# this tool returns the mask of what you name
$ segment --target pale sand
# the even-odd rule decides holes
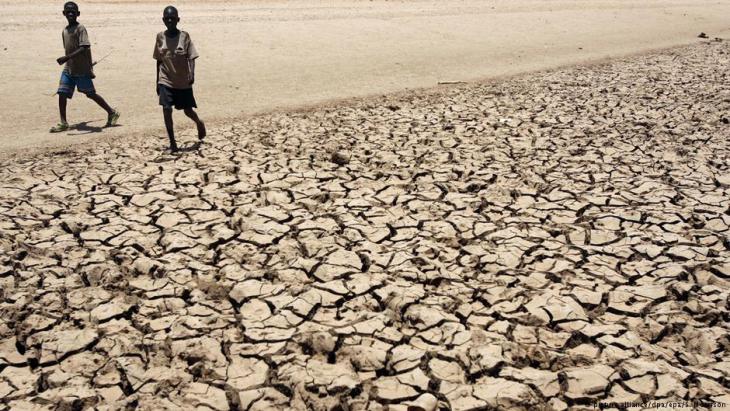
[[[120,141],[0,163],[0,409],[39,410],[63,409],[212,410],[537,410],[592,409],[595,402],[711,400],[729,404],[728,323],[730,316],[730,119],[730,42],[706,43],[593,67],[565,69],[494,83],[380,98],[304,112],[262,115],[213,128],[205,144],[174,157],[162,154],[160,141]]]
[[[178,2],[182,17],[181,28],[190,32],[201,53],[196,89],[201,115],[210,122],[278,108],[291,108],[336,99],[433,86],[442,81],[468,81],[588,61],[692,42],[700,31],[716,36],[728,36],[730,1],[583,1],[465,1],[457,2],[427,1],[388,2],[378,1],[268,1]],[[69,144],[88,144],[104,138],[147,138],[164,134],[154,88],[154,63],[151,57],[154,34],[163,29],[159,16],[166,2],[134,1],[81,1],[81,21],[89,29],[96,59],[111,51],[112,55],[98,66],[96,84],[101,95],[122,111],[121,127],[96,133],[106,117],[93,103],[78,95],[71,103],[68,117],[72,123],[83,123],[85,129],[52,136],[46,130],[57,121],[57,100],[43,95],[55,91],[60,71],[54,60],[62,54],[60,32],[65,24],[57,2],[44,1],[32,2],[1,1],[0,6],[0,76],[3,80],[0,143],[2,153]],[[189,124],[179,115],[178,127],[189,128]]]

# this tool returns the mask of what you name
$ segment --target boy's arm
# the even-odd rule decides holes
[[[189,77],[190,85],[193,85],[195,80],[195,61],[199,56],[199,55],[190,37],[186,32],[187,44],[187,48],[188,64],[190,79]]]
[[[195,80],[195,59],[189,59],[188,62],[190,77],[190,85],[193,85]]]
[[[156,76],[155,89],[158,96],[159,94],[159,75],[161,63],[160,59],[161,57],[159,51],[158,44],[160,39],[159,38],[159,33],[155,42],[155,46],[153,52],[153,59],[155,59],[156,63]]]
[[[58,64],[60,65],[64,64],[68,61],[76,57],[80,54],[84,52],[86,50],[90,48],[90,46],[82,46],[77,49],[68,55],[63,56],[57,59]]]

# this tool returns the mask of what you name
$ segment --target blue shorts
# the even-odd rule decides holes
[[[59,86],[57,93],[65,96],[68,98],[72,98],[76,87],[78,91],[89,96],[96,94],[96,93],[92,79],[90,75],[78,76],[71,76],[64,70],[61,75]]]

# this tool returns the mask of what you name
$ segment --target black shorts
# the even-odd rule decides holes
[[[197,107],[192,88],[186,89],[175,89],[158,83],[159,103],[163,108],[171,108],[174,106],[175,109],[180,110],[188,108],[195,108]]]

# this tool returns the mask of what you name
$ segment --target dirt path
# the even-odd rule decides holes
[[[189,30],[201,53],[197,90],[202,115],[209,120],[219,120],[281,107],[293,107],[335,99],[432,86],[441,81],[458,81],[505,75],[692,42],[700,31],[727,37],[730,1],[690,0],[617,1],[467,0],[459,2],[425,1],[307,1],[265,1],[179,2],[183,29]],[[0,1],[0,75],[3,79],[3,107],[0,111],[0,152],[70,144],[87,144],[103,139],[160,135],[161,121],[154,92],[154,64],[151,58],[153,35],[163,28],[158,16],[166,2],[134,1],[81,1],[82,21],[90,31],[95,57],[114,53],[98,67],[96,84],[100,93],[123,112],[122,127],[103,131],[104,114],[82,97],[71,103],[70,119],[82,128],[61,136],[49,135],[46,130],[57,121],[56,99],[43,95],[55,91],[60,70],[53,60],[61,53],[60,32],[64,24],[57,2],[43,1],[26,2]]]
[[[729,43],[708,43],[588,68],[574,68],[513,79],[505,82],[371,100],[304,113],[272,113],[214,128],[203,147],[190,146],[193,136],[186,136],[187,152],[174,157],[162,154],[159,141],[100,144],[0,164],[0,405],[0,409],[108,409],[355,410],[594,409],[596,402],[701,401],[710,409],[710,400],[728,405],[728,327],[730,287],[730,144]]]

